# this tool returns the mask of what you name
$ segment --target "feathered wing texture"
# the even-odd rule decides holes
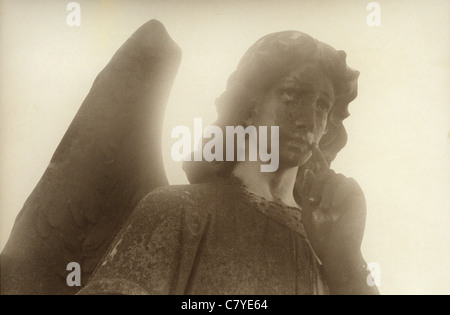
[[[109,246],[115,236],[139,201],[148,193],[157,187],[168,184],[162,159],[161,140],[163,117],[167,99],[181,59],[181,50],[171,39],[160,22],[153,20],[143,25],[127,40],[97,77],[90,91],[58,147],[47,169],[17,217],[12,233],[1,255],[2,294],[72,294],[77,292],[81,287],[68,287],[65,277],[70,273],[66,269],[68,262],[79,262],[82,272],[82,285],[84,285]]]

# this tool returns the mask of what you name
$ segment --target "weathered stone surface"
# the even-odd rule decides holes
[[[78,294],[318,294],[326,292],[319,269],[319,263],[306,237],[300,209],[269,201],[250,193],[232,180],[222,180],[213,183],[162,187],[153,191],[143,199],[113,243],[109,252],[89,282]]]
[[[90,275],[126,219],[142,197],[155,188],[167,184],[160,150],[163,115],[168,95],[181,58],[181,51],[170,38],[162,24],[153,20],[144,25],[131,36],[97,77],[92,88],[67,131],[44,174],[17,217],[11,236],[1,255],[2,294],[75,294],[80,287],[69,287],[66,283],[66,267],[69,262],[79,262],[82,270],[82,284],[86,283]]]

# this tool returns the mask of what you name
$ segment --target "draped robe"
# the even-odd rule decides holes
[[[161,187],[147,195],[136,208],[113,243],[108,253],[99,265],[88,283],[78,294],[323,294],[328,292],[322,278],[320,262],[309,243],[302,221],[301,209],[292,207],[257,196],[231,181],[224,180],[210,183]]]

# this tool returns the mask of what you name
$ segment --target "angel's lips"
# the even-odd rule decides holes
[[[310,150],[314,147],[314,143],[312,142],[307,141],[303,139],[293,139],[285,142],[287,146],[299,149],[306,150],[304,149]]]
[[[313,133],[309,132],[297,132],[295,133],[290,133],[289,136],[283,137],[287,140],[284,141],[288,146],[296,148],[305,148],[311,149],[314,147],[315,143],[315,136]]]

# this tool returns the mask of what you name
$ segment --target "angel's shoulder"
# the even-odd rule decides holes
[[[210,212],[212,200],[216,201],[217,197],[221,189],[220,184],[196,184],[192,185],[170,185],[157,188],[145,196],[140,202],[134,211],[136,215],[142,215],[156,217],[180,216],[193,215],[207,216]]]

